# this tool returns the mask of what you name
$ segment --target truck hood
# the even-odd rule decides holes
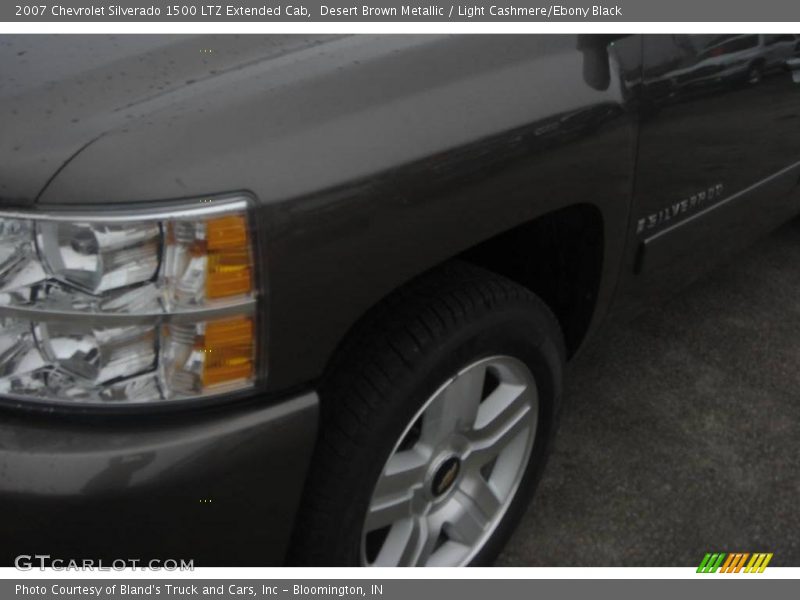
[[[3,71],[0,83],[0,206],[24,206],[35,202],[53,176],[83,149],[110,132],[124,127],[141,106],[200,82],[259,62],[268,60],[324,42],[329,37],[295,36],[124,36],[74,36],[70,35],[42,36],[0,36],[0,62]]]

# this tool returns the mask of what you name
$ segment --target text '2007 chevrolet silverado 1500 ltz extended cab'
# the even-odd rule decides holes
[[[800,211],[800,63],[795,35],[397,36],[312,37],[73,36],[0,38],[0,441],[0,537],[5,565],[23,551],[70,557],[187,557],[202,565],[462,565],[491,563],[532,497],[556,429],[565,363],[605,319],[633,314]]]

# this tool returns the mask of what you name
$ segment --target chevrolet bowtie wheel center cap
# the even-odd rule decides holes
[[[461,468],[461,460],[455,456],[451,456],[442,462],[435,472],[431,484],[431,490],[434,496],[438,497],[443,495],[452,488],[453,484],[457,478]]]

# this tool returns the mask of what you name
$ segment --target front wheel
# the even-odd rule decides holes
[[[556,321],[546,306],[529,291],[493,273],[457,262],[410,284],[370,314],[346,344],[322,390],[323,424],[297,526],[292,555],[293,563],[315,565],[418,566],[451,566],[491,564],[526,508],[543,468],[555,428],[564,360],[563,340]]]

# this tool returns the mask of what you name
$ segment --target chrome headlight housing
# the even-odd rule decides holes
[[[102,406],[165,403],[209,397],[254,388],[257,379],[255,249],[248,199],[241,197],[193,202],[168,209],[95,212],[0,212],[0,396],[12,400]]]

